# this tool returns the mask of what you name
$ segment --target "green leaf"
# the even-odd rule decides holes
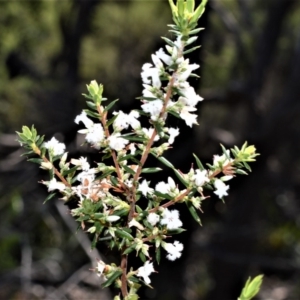
[[[44,200],[43,204],[44,204],[51,199],[56,195],[56,193],[52,193],[48,195],[48,197]]]
[[[109,105],[105,107],[104,112],[108,111],[114,106],[117,101],[119,101],[119,99],[115,99],[117,100],[113,100]]]
[[[97,177],[96,176],[96,180],[100,180],[106,177],[112,173],[116,171],[114,170],[107,170],[109,171],[105,171],[101,176]]]
[[[207,0],[202,0],[201,4],[199,5],[195,11],[193,16],[190,21],[190,23],[195,22],[197,22],[200,17],[201,17],[205,10],[205,6],[207,2]]]
[[[88,99],[93,100],[93,97],[90,96],[86,94],[82,93],[81,95]]]
[[[177,177],[182,183],[184,185],[187,187],[188,187],[188,184],[184,179],[179,171],[175,169],[173,169]]]
[[[186,3],[186,7],[189,13],[193,13],[194,12],[195,0],[187,0]]]
[[[114,283],[117,278],[122,275],[123,271],[122,273],[122,270],[117,270],[113,273],[112,274],[112,275],[108,277],[107,281],[106,281],[100,286],[103,288],[110,286],[113,282]]]
[[[180,228],[173,230],[168,230],[168,235],[171,234],[169,235],[174,235],[179,234],[186,231],[186,229]]]
[[[135,157],[133,156],[135,155],[129,154],[127,155],[126,155],[119,157],[117,161],[120,162],[124,161],[125,160],[129,160]]]
[[[230,155],[228,154],[226,150],[228,150],[221,144],[220,144],[222,151],[225,156],[227,160],[230,160]]]
[[[29,158],[31,159],[27,159],[27,161],[32,162],[37,164],[41,164],[41,163],[43,160],[39,158]]]
[[[98,113],[90,111],[91,110],[85,109],[84,108],[84,112],[89,116],[93,118],[99,119],[100,117],[100,115]]]
[[[122,253],[125,255],[126,255],[130,253],[135,250],[136,244],[135,243],[133,244]]]
[[[196,161],[196,163],[198,167],[201,171],[205,170],[205,169],[202,164],[200,160],[197,156],[198,155],[194,154],[193,155]]]
[[[169,200],[173,200],[175,198],[171,196],[170,195],[161,193],[156,191],[154,191],[154,194],[159,197],[165,199]]]
[[[161,255],[161,248],[159,247],[157,248],[156,249],[156,253],[155,254],[156,260],[158,264],[160,263]]]
[[[177,46],[173,43],[175,42],[173,42],[169,39],[165,37],[161,37],[164,41],[172,47],[176,47],[177,49]]]
[[[202,226],[201,220],[200,219],[196,210],[192,204],[191,202],[185,202],[192,216],[197,223]]]
[[[88,107],[94,110],[97,110],[97,107],[94,102],[88,101],[86,101]]]
[[[136,172],[132,169],[129,167],[125,165],[121,167],[128,173],[134,176]]]
[[[243,161],[242,163],[246,169],[250,172],[251,172],[251,168],[248,163],[247,163]]]
[[[147,262],[146,261],[146,258],[144,254],[140,251],[139,254],[139,256],[143,263]]]
[[[152,168],[143,168],[141,172],[142,173],[154,173],[158,172],[162,170],[161,168],[154,167]]]
[[[256,296],[260,289],[262,283],[263,275],[257,275],[252,281],[250,276],[245,284],[245,285],[239,298],[237,299],[242,300],[249,300]]]
[[[106,122],[106,126],[109,127],[115,120],[118,116],[119,115],[114,115],[113,117]]]
[[[195,47],[188,49],[183,52],[183,56],[184,55],[188,54],[198,49],[199,48],[201,48],[201,46],[195,46]]]
[[[196,34],[205,29],[206,28],[198,28],[196,29],[192,30],[189,32],[189,36],[190,35]]]
[[[118,186],[119,183],[118,182],[117,178],[113,176],[110,176],[110,179],[112,183],[114,186]]]
[[[235,172],[237,174],[243,175],[247,175],[249,174],[245,171],[240,169],[236,169]]]
[[[62,174],[64,176],[68,175],[72,173],[76,172],[76,171],[78,168],[78,166],[75,166],[71,168],[71,169],[63,171]]]
[[[154,156],[162,163],[166,166],[172,169],[173,169],[175,168],[172,163],[168,161],[165,157],[158,157],[154,154],[150,153]]]
[[[122,139],[123,138],[130,141],[143,142],[147,142],[148,140],[147,138],[134,136],[124,135],[122,135]]]
[[[116,233],[119,237],[128,239],[129,240],[134,240],[133,236],[124,230],[118,229],[116,229]]]

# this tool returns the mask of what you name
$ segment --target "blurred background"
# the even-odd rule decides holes
[[[206,163],[211,162],[213,154],[220,154],[220,142],[227,147],[241,146],[245,140],[255,145],[261,155],[253,165],[253,172],[248,176],[239,176],[230,183],[230,195],[224,204],[214,196],[203,203],[202,227],[198,226],[191,218],[185,207],[180,208],[181,219],[188,231],[177,237],[186,245],[181,259],[171,263],[164,259],[151,279],[155,289],[143,289],[141,299],[174,300],[229,300],[237,298],[247,277],[265,273],[263,287],[257,299],[266,300],[300,299],[300,37],[300,1],[280,0],[210,0],[200,25],[206,29],[200,33],[198,41],[203,47],[189,55],[191,62],[200,64],[200,80],[192,80],[191,84],[205,100],[199,104],[199,126],[189,129],[179,120],[170,120],[171,126],[180,126],[182,133],[167,156],[182,172],[190,169],[193,151]],[[85,85],[94,79],[104,84],[104,95],[112,100],[120,97],[116,110],[128,111],[139,106],[137,98],[142,92],[140,73],[142,64],[150,61],[150,55],[164,45],[159,36],[170,36],[166,25],[172,22],[168,1],[151,0],[117,1],[100,0],[30,1],[0,1],[0,299],[112,299],[113,291],[101,291],[99,279],[90,269],[96,266],[96,257],[109,262],[116,258],[102,245],[91,253],[89,236],[80,230],[75,234],[77,226],[63,202],[55,198],[43,205],[47,195],[45,187],[37,182],[47,179],[47,173],[20,157],[23,151],[16,141],[15,131],[20,131],[22,125],[35,125],[40,134],[45,134],[47,140],[54,136],[65,143],[71,157],[88,156],[90,162],[100,160],[102,154],[80,146],[74,119],[85,105],[85,100],[81,95],[86,89]],[[154,186],[156,181],[167,179],[163,177],[149,178]]]

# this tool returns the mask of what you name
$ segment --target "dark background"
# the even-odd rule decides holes
[[[145,289],[140,299],[177,300],[230,300],[238,297],[243,284],[249,275],[265,274],[262,290],[257,299],[300,299],[300,118],[300,1],[278,0],[210,0],[200,25],[207,28],[199,34],[199,41],[203,48],[190,55],[191,62],[200,64],[201,79],[191,81],[198,93],[206,99],[199,104],[199,126],[189,129],[179,120],[171,120],[170,124],[181,127],[181,134],[167,156],[182,171],[190,169],[193,151],[205,162],[211,162],[213,154],[220,154],[220,142],[227,147],[241,146],[245,140],[256,146],[261,155],[253,165],[253,172],[248,176],[239,176],[230,183],[230,195],[224,204],[213,196],[203,203],[202,228],[194,223],[184,207],[180,208],[181,217],[188,231],[178,237],[186,245],[182,258],[172,264],[164,259],[151,279],[155,290]],[[22,125],[35,124],[39,132],[49,139],[54,135],[66,144],[71,157],[86,155],[93,161],[101,159],[101,154],[80,146],[74,119],[86,103],[80,93],[85,92],[85,85],[94,79],[104,84],[106,96],[110,99],[121,98],[116,110],[122,109],[126,112],[140,104],[135,99],[142,91],[140,73],[142,64],[150,61],[150,55],[163,46],[160,36],[169,36],[166,25],[172,22],[168,1],[20,1],[0,1],[0,299],[112,299],[107,289],[104,293],[99,289],[99,279],[89,269],[95,266],[96,258],[114,259],[102,244],[97,251],[91,252],[89,238],[80,231],[75,235],[76,226],[62,202],[56,199],[43,204],[47,194],[44,186],[37,182],[43,179],[47,180],[47,173],[20,157],[22,151],[16,141],[15,131],[20,131]],[[166,180],[166,176],[155,180]]]

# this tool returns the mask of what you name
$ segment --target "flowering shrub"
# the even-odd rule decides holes
[[[199,212],[202,202],[211,191],[221,199],[228,195],[230,181],[238,174],[246,174],[251,170],[248,163],[254,161],[256,156],[255,147],[245,144],[240,148],[226,149],[222,146],[222,155],[215,155],[211,164],[204,167],[198,157],[194,155],[197,167],[192,167],[187,174],[180,171],[162,155],[169,149],[180,132],[179,128],[168,127],[165,122],[169,116],[181,119],[190,127],[197,124],[196,106],[198,102],[203,100],[189,83],[188,78],[197,75],[193,72],[200,67],[183,56],[199,47],[191,47],[202,28],[197,28],[197,22],[203,13],[207,1],[205,0],[195,9],[194,0],[178,0],[176,5],[169,0],[175,24],[170,26],[170,32],[177,38],[173,41],[165,37],[166,49],[160,49],[151,56],[152,62],[143,65],[141,75],[144,89],[140,98],[142,108],[128,113],[112,111],[113,107],[117,100],[108,103],[103,96],[103,86],[94,81],[87,85],[88,94],[83,94],[87,99],[88,108],[75,118],[75,123],[84,128],[77,131],[85,136],[85,142],[101,154],[101,161],[91,166],[85,157],[67,161],[68,155],[65,145],[54,138],[44,143],[44,137],[38,135],[36,129],[24,126],[21,133],[18,132],[20,143],[28,150],[27,155],[33,154],[39,156],[28,160],[39,164],[44,169],[49,171],[50,179],[42,183],[47,186],[49,193],[47,200],[59,193],[62,200],[78,199],[78,206],[70,211],[75,219],[81,224],[81,228],[93,235],[92,247],[99,243],[105,243],[112,249],[117,249],[120,253],[121,257],[119,266],[99,261],[95,270],[104,281],[103,288],[113,284],[120,289],[123,299],[131,300],[138,299],[137,292],[142,283],[150,285],[151,281],[150,276],[155,271],[154,260],[159,264],[162,253],[172,262],[180,257],[184,247],[182,243],[170,239],[174,235],[184,231],[178,210],[173,208],[176,204],[185,203],[193,218],[200,224]],[[149,154],[174,171],[175,176],[181,183],[181,189],[172,176],[154,186],[146,179],[147,173],[161,172],[161,168],[144,166]],[[138,269],[128,269],[128,260],[131,252],[136,252],[142,263]],[[149,118],[148,127],[142,127],[139,118]],[[138,201],[143,198],[147,202],[146,207]],[[115,300],[121,297],[117,295]]]

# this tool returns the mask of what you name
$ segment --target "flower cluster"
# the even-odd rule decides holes
[[[103,86],[94,80],[87,86],[88,94],[83,94],[87,99],[88,108],[81,112],[75,119],[75,123],[84,127],[77,132],[84,135],[86,143],[103,155],[101,161],[91,166],[86,157],[67,161],[68,154],[65,145],[54,138],[46,142],[37,133],[34,127],[30,128],[24,126],[22,132],[18,133],[21,144],[29,150],[29,154],[38,155],[33,160],[49,171],[50,179],[43,182],[47,187],[50,194],[47,200],[59,193],[65,202],[75,198],[78,204],[71,212],[83,229],[93,236],[93,248],[99,242],[106,243],[111,249],[115,248],[121,252],[120,266],[106,264],[102,261],[98,262],[95,272],[104,280],[103,287],[116,283],[120,288],[124,299],[130,299],[128,295],[135,295],[139,286],[137,282],[142,281],[148,286],[151,282],[150,276],[154,271],[154,260],[159,264],[161,257],[161,248],[166,252],[166,258],[173,261],[181,257],[184,247],[181,242],[172,240],[172,235],[183,232],[183,222],[179,219],[179,210],[168,208],[181,203],[185,203],[192,217],[200,224],[199,212],[203,200],[210,197],[206,194],[212,191],[221,199],[228,195],[229,188],[228,181],[238,174],[247,174],[245,170],[251,171],[248,162],[254,161],[257,155],[254,146],[248,146],[246,142],[241,148],[226,149],[222,146],[222,155],[214,155],[212,163],[204,167],[198,157],[194,155],[197,167],[193,167],[185,175],[163,156],[164,152],[170,148],[179,134],[179,128],[166,127],[166,120],[171,115],[183,120],[188,127],[197,124],[196,106],[202,99],[188,82],[189,76],[197,76],[193,73],[200,65],[190,63],[183,55],[198,47],[188,48],[197,39],[194,35],[202,29],[196,27],[197,21],[204,11],[205,1],[194,11],[194,1],[184,2],[184,6],[177,6],[170,0],[175,25],[170,25],[172,33],[176,35],[175,41],[164,38],[167,44],[165,49],[160,49],[152,55],[152,63],[143,64],[141,75],[143,87],[140,110],[136,109],[128,113],[113,110],[116,100],[106,104],[107,99],[103,97]],[[145,175],[163,170],[155,167],[146,168],[145,163],[150,153],[167,167],[172,169],[181,185],[176,183],[175,178],[169,177],[165,180],[152,185]],[[144,264],[135,270],[127,270],[127,261],[134,250]],[[149,127],[143,127],[140,118],[146,116],[149,120]]]

